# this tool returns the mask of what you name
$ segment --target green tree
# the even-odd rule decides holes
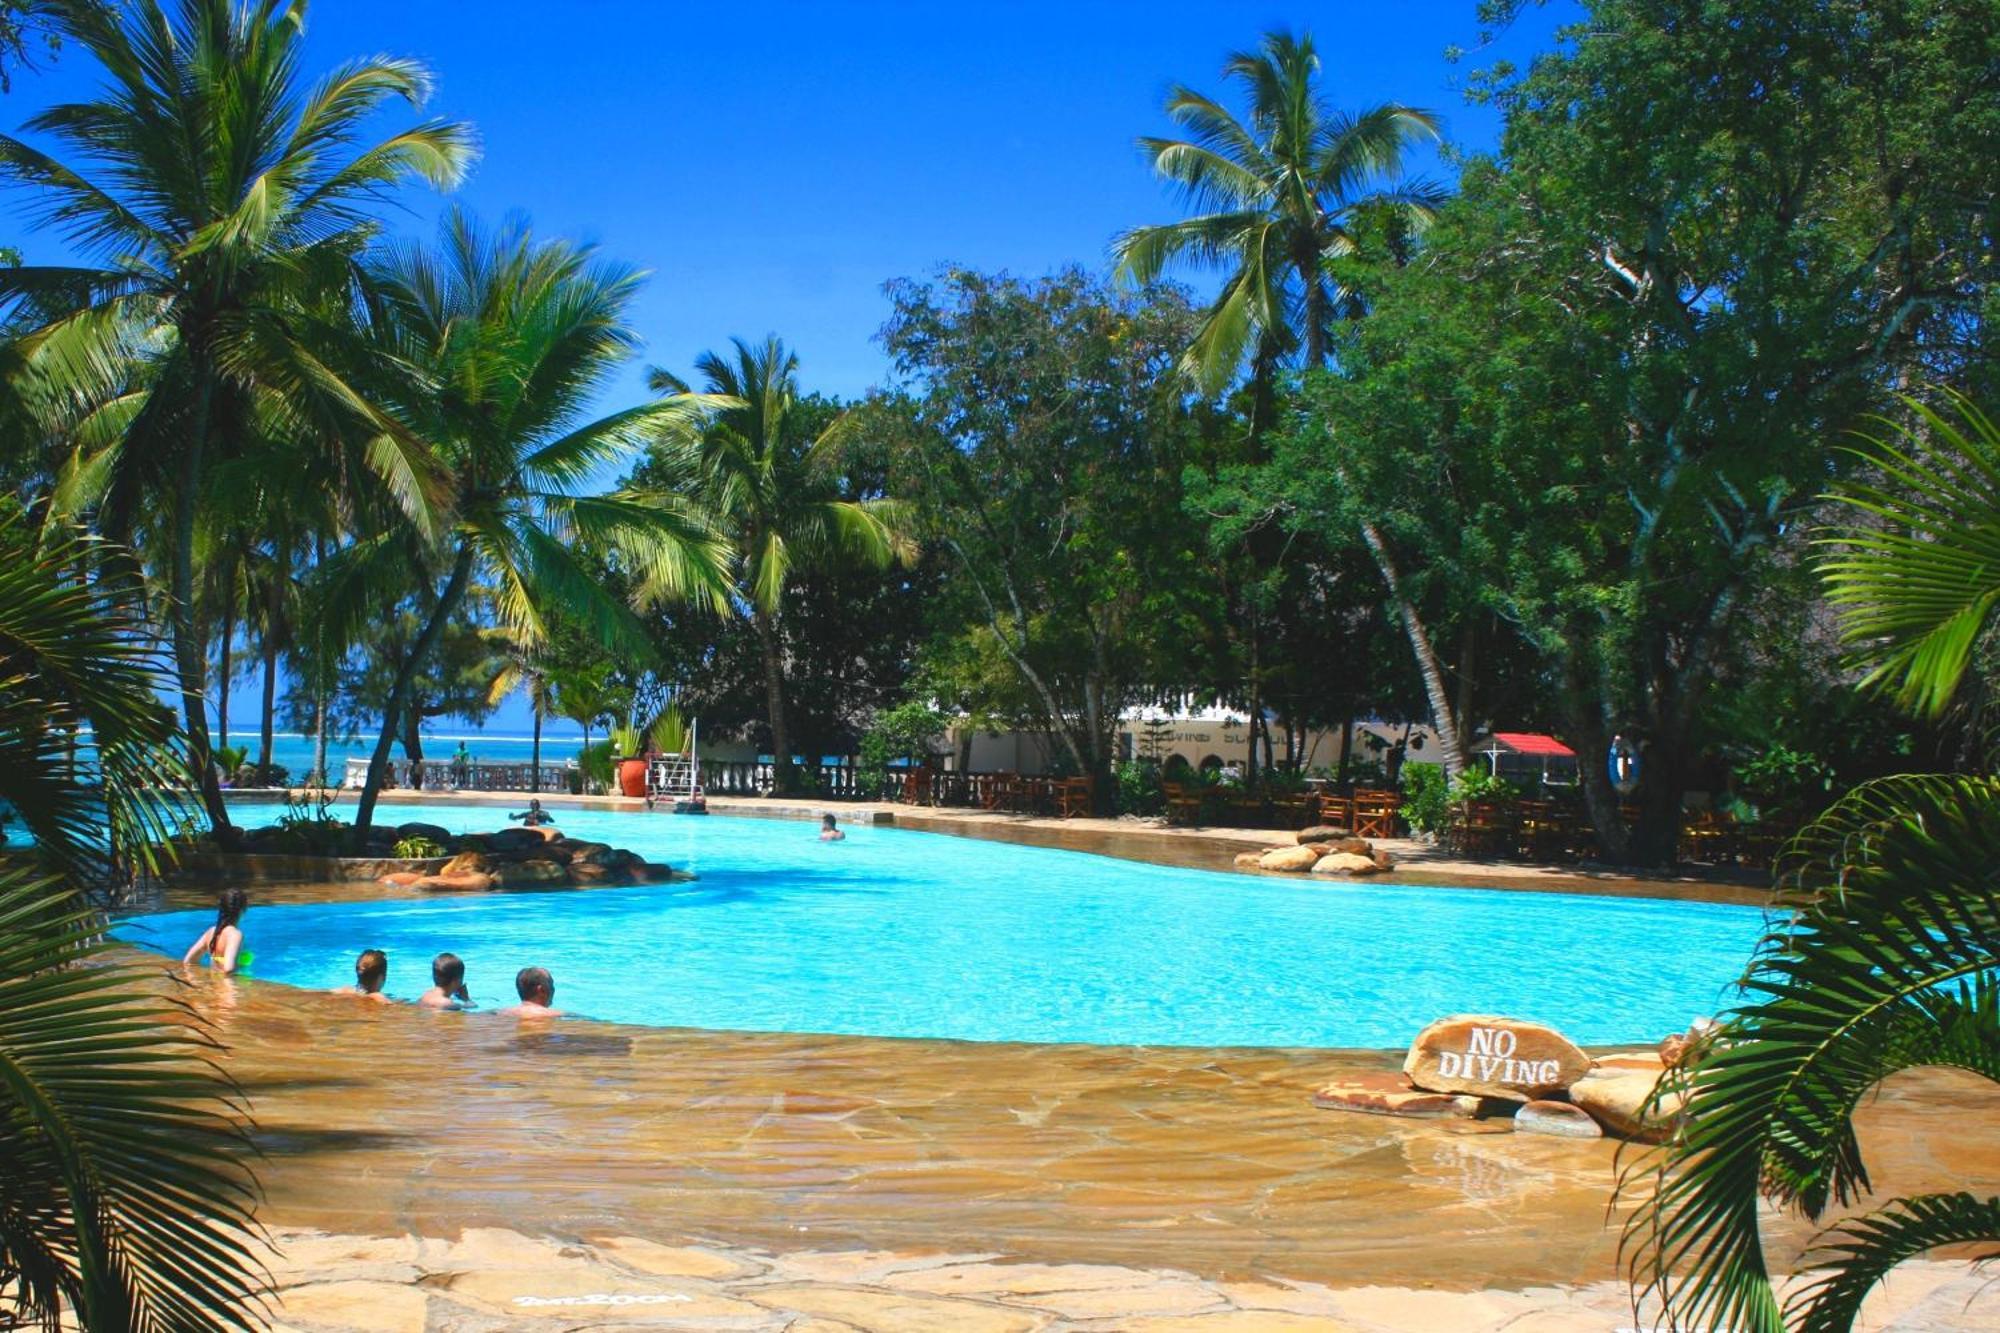
[[[1261,438],[1274,421],[1277,372],[1289,360],[1313,370],[1326,366],[1334,321],[1362,313],[1361,292],[1342,278],[1341,262],[1356,254],[1362,233],[1387,230],[1401,241],[1426,227],[1444,194],[1428,181],[1400,182],[1411,148],[1438,135],[1438,119],[1429,111],[1391,102],[1350,113],[1334,109],[1320,91],[1321,64],[1311,35],[1267,34],[1257,51],[1231,54],[1222,73],[1246,92],[1246,115],[1239,117],[1217,100],[1182,86],[1168,94],[1167,113],[1188,132],[1184,139],[1142,138],[1138,143],[1160,176],[1173,183],[1196,214],[1176,223],[1138,228],[1117,238],[1113,252],[1122,276],[1150,283],[1178,262],[1225,268],[1225,281],[1182,358],[1184,372],[1211,394],[1230,383],[1250,358],[1249,438],[1238,462],[1254,466],[1266,461]],[[1232,586],[1235,666],[1249,687],[1254,775],[1257,734],[1263,727],[1264,623],[1281,596],[1283,544],[1265,504],[1244,512],[1230,550],[1217,553]],[[1432,700],[1448,768],[1460,768],[1456,728],[1450,728],[1441,668],[1420,620],[1408,609],[1397,570],[1369,515],[1361,514],[1358,526],[1396,600]]]
[[[634,271],[597,260],[589,249],[558,241],[538,241],[518,222],[487,235],[456,211],[444,222],[436,249],[407,248],[374,266],[374,332],[385,355],[417,372],[407,380],[385,380],[379,390],[434,455],[449,486],[430,532],[406,522],[365,538],[346,551],[349,620],[368,607],[367,590],[401,586],[413,568],[429,581],[420,630],[394,667],[367,778],[355,807],[355,837],[365,837],[387,768],[389,751],[415,681],[476,581],[488,589],[499,622],[529,643],[547,638],[546,608],[559,607],[606,647],[645,653],[648,641],[632,610],[593,579],[571,549],[576,542],[615,547],[652,597],[715,595],[726,585],[726,546],[679,498],[659,491],[582,494],[582,486],[707,403],[669,400],[586,419],[586,407],[635,342],[626,317],[640,278]]]
[[[1306,389],[1305,446],[1282,474],[1298,491],[1331,477],[1342,492],[1327,513],[1372,513],[1397,565],[1449,574],[1458,602],[1491,617],[1537,656],[1560,731],[1583,756],[1583,790],[1606,858],[1659,865],[1675,857],[1683,790],[1698,758],[1700,712],[1767,582],[1845,460],[1830,446],[1913,377],[1963,381],[1990,374],[1994,359],[1982,315],[1996,268],[1992,203],[2000,169],[2000,100],[1990,96],[1992,33],[1985,7],[1953,4],[1726,4],[1698,24],[1668,0],[1600,0],[1557,52],[1483,86],[1508,117],[1500,157],[1468,163],[1457,198],[1424,236],[1421,262],[1383,272],[1369,319],[1341,336],[1337,367]],[[1599,761],[1615,732],[1637,740],[1645,758],[1637,824],[1628,826]]]
[[[255,1183],[244,1164],[252,1152],[233,1088],[212,1061],[217,1042],[193,1011],[161,991],[156,975],[104,938],[105,916],[90,896],[115,893],[176,832],[187,776],[185,752],[157,689],[161,681],[146,612],[127,584],[103,578],[106,547],[63,524],[36,532],[12,506],[0,514],[0,803],[35,836],[37,857],[0,868],[0,1187],[0,1307],[24,1327],[104,1329],[254,1327],[250,1305],[263,1284],[253,1252]]]
[[[695,395],[681,379],[657,367],[649,373],[651,386],[694,408],[666,432],[638,480],[690,496],[708,512],[737,553],[732,601],[746,612],[758,637],[777,792],[793,791],[793,737],[788,721],[782,615],[788,590],[799,576],[844,565],[878,569],[914,559],[914,548],[902,534],[900,508],[886,498],[848,498],[841,493],[841,449],[852,420],[825,403],[799,395],[797,357],[773,335],[757,346],[733,338],[733,358],[706,351],[695,363],[707,394]]]
[[[367,209],[389,188],[417,176],[441,187],[456,182],[471,154],[465,128],[431,120],[369,144],[364,136],[382,105],[395,98],[418,106],[428,92],[428,74],[413,62],[377,58],[348,63],[308,88],[300,74],[304,0],[191,0],[172,11],[156,0],[115,8],[86,0],[54,0],[46,7],[55,33],[93,56],[106,81],[98,99],[49,107],[28,122],[71,156],[63,162],[14,137],[0,136],[0,180],[17,185],[23,209],[99,261],[99,267],[19,266],[0,270],[0,301],[27,300],[58,322],[128,318],[158,330],[156,367],[112,463],[101,519],[109,536],[127,543],[151,501],[164,508],[165,598],[188,740],[210,819],[219,830],[229,825],[209,759],[205,643],[194,621],[196,519],[209,469],[235,452],[259,412],[343,421],[368,439],[367,460],[412,499],[421,481],[406,438],[335,375],[319,352],[325,333],[315,313],[353,278],[353,259],[370,226]]]
[[[948,655],[968,664],[973,708],[990,716],[1016,709],[1057,740],[1063,760],[1097,781],[1099,802],[1111,801],[1110,770],[1121,711],[1163,680],[1182,680],[1191,633],[1187,608],[1203,599],[1208,580],[1180,508],[1182,473],[1197,425],[1175,366],[1196,324],[1193,310],[1172,290],[1124,296],[1072,269],[1036,283],[951,270],[935,283],[892,283],[893,315],[883,334],[902,392],[875,403],[869,431],[893,443],[892,490],[910,503],[919,534],[945,551],[948,570],[936,615]]]

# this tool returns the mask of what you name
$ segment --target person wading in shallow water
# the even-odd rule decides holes
[[[510,821],[519,821],[526,827],[538,827],[550,823],[550,817],[543,809],[539,800],[531,798],[528,811],[512,813],[508,816]]]
[[[433,986],[419,998],[418,1005],[433,1009],[459,1009],[471,1006],[469,994],[464,983],[465,968],[463,962],[456,955],[447,952],[438,954],[432,963]]]
[[[386,954],[376,949],[366,949],[358,956],[355,965],[356,981],[352,986],[337,988],[335,993],[351,995],[377,1002],[387,1002],[389,998],[383,991],[388,973],[388,960]]]
[[[553,1008],[554,984],[552,976],[547,970],[539,967],[526,967],[517,974],[516,984],[519,1004],[497,1011],[503,1015],[521,1018],[545,1018],[561,1016],[562,1011]]]
[[[239,923],[247,907],[247,894],[242,889],[228,889],[219,896],[216,922],[203,931],[186,952],[182,960],[183,966],[191,966],[205,953],[209,967],[223,974],[236,973],[240,964],[248,961],[248,954],[243,949],[244,935]]]
[[[837,827],[836,816],[830,812],[823,814],[821,828],[818,836],[820,841],[827,842],[844,840],[846,834]]]

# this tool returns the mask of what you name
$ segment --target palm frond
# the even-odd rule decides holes
[[[1796,1333],[1844,1333],[1853,1328],[1865,1298],[1893,1267],[1905,1260],[1946,1245],[1975,1244],[2000,1245],[2000,1198],[1978,1198],[1968,1192],[1901,1197],[1879,1210],[1839,1225],[1812,1258],[1825,1275],[1799,1289],[1787,1303],[1787,1317]],[[1979,1262],[1989,1262],[2000,1254],[2000,1249],[1980,1256]]]
[[[102,919],[62,885],[0,868],[0,1162],[0,1278],[9,1278],[22,1316],[49,1333],[66,1326],[65,1310],[87,1329],[258,1328],[257,1299],[266,1284],[255,1252],[262,1242],[252,1215],[258,1188],[245,1164],[253,1155],[238,1094],[212,1061],[218,1044],[187,1004],[165,993],[157,970],[136,968],[102,933]]]
[[[1663,1079],[1661,1094],[1686,1096],[1685,1120],[1675,1138],[1627,1174],[1624,1187],[1652,1186],[1625,1232],[1635,1280],[1660,1294],[1676,1317],[1698,1326],[1776,1332],[1785,1326],[1758,1235],[1760,1191],[1813,1216],[1866,1190],[1868,1181],[1851,1115],[1861,1097],[1890,1074],[1918,1065],[1951,1063],[1999,1080],[2000,894],[1990,870],[2000,852],[2000,780],[1920,777],[1869,784],[1841,802],[1802,836],[1787,861],[1790,887],[1780,901],[1793,912],[1771,932],[1743,985],[1745,1000],[1698,1062]]]
[[[2000,601],[2000,428],[1966,398],[1951,396],[1952,416],[1913,399],[1905,400],[1921,426],[1890,425],[1892,433],[1852,450],[1860,464],[1878,473],[1881,480],[1853,482],[1828,498],[1854,512],[1856,521],[1821,535],[1820,544],[1828,553],[1819,565],[1829,600],[1839,612],[1842,638],[1869,669],[1866,682],[1892,691],[1900,704],[1934,717],[1948,707],[1971,660],[1974,647]]]

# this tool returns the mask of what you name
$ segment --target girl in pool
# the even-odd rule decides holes
[[[242,889],[229,889],[220,894],[216,922],[203,931],[186,952],[182,960],[183,966],[190,966],[205,953],[209,967],[225,975],[232,974],[238,969],[239,961],[247,961],[247,952],[243,950],[244,935],[239,923],[247,907],[247,894]]]

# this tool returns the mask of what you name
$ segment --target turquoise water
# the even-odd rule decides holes
[[[532,737],[484,733],[468,730],[423,734],[421,751],[427,760],[448,761],[454,757],[461,740],[474,760],[498,763],[529,763],[533,752]],[[302,781],[311,770],[314,744],[310,735],[275,731],[273,739],[273,762],[284,767],[293,781]],[[371,756],[376,737],[367,733],[349,745],[333,739],[329,744],[327,764],[330,777],[336,784],[341,780],[348,757],[365,759]],[[560,735],[551,727],[541,739],[542,763],[556,768],[576,758],[581,746],[581,736],[573,731]],[[260,743],[254,719],[248,727],[233,726],[229,738],[233,745],[248,749],[250,760],[255,761]],[[392,758],[400,762],[405,756],[399,742],[391,751]],[[602,739],[600,732],[592,731],[593,739]]]
[[[822,845],[808,822],[558,810],[566,833],[625,846],[701,875],[693,884],[328,905],[253,906],[244,923],[257,978],[322,989],[351,982],[354,954],[373,946],[390,954],[389,993],[412,999],[429,984],[428,959],[443,949],[465,958],[473,998],[489,1006],[510,1001],[515,971],[543,965],[555,974],[559,1008],[603,1019],[662,1026],[1117,1044],[1401,1047],[1431,1018],[1455,1012],[1494,1012],[1551,1022],[1582,1043],[1652,1041],[1724,1006],[1763,928],[1758,909],[1659,900],[1301,881],[1159,867],[1078,853],[885,828],[855,827],[845,842]],[[182,911],[122,923],[119,935],[178,953],[211,916]],[[383,822],[422,818],[464,832],[497,826],[494,809],[383,806]]]

